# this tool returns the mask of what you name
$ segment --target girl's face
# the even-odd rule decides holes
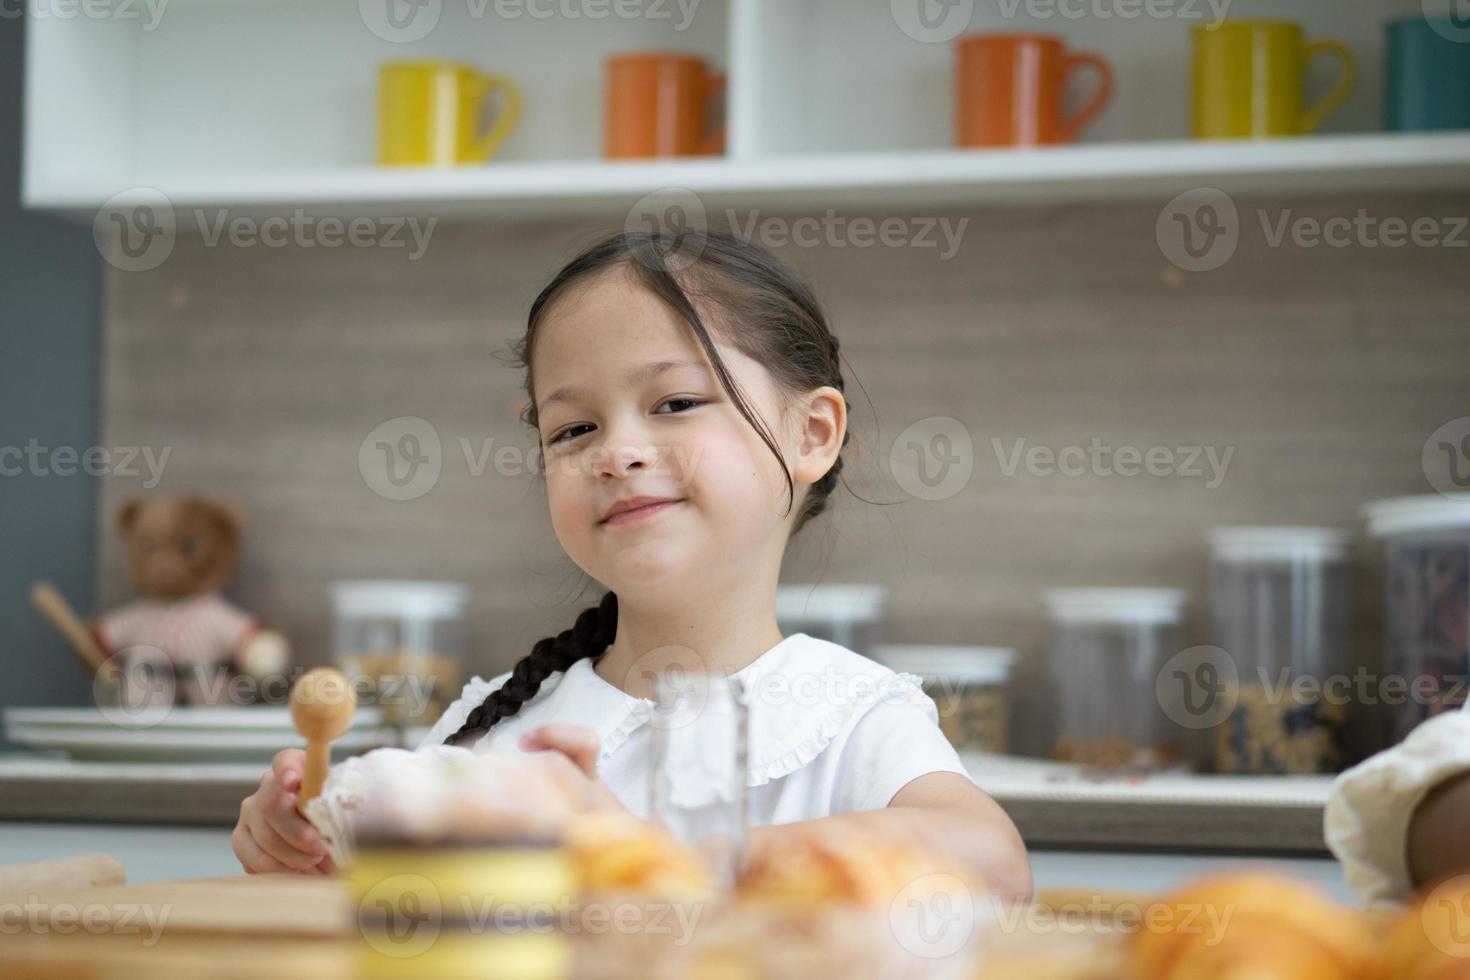
[[[788,534],[806,488],[834,463],[843,430],[835,428],[835,446],[829,457],[821,448],[832,437],[810,436],[805,398],[785,411],[770,376],[761,365],[718,340],[718,329],[711,324],[711,335],[730,374],[781,449],[796,484],[796,506],[786,515],[786,486],[781,464],[725,393],[690,326],[620,268],[579,284],[553,304],[538,327],[532,369],[550,512],[557,538],[570,557],[588,574],[620,595],[694,596],[767,568],[774,583]],[[637,496],[673,502],[609,521],[610,508]]]

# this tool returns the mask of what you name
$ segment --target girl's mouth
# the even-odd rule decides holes
[[[602,522],[606,525],[624,525],[644,521],[673,507],[683,502],[682,499],[660,502],[621,512]]]

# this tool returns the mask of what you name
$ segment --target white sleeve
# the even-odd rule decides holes
[[[910,697],[904,700],[882,700],[865,712],[855,724],[844,743],[838,762],[839,770],[834,792],[833,813],[884,809],[898,791],[914,779],[932,772],[954,772],[970,778],[957,753],[938,725],[938,712],[934,701],[915,686]]]
[[[510,672],[506,672],[487,681],[476,674],[464,687],[460,697],[449,706],[416,747],[418,749],[440,744],[463,725],[469,714],[510,678]]]
[[[1429,719],[1413,730],[1403,742],[1372,757],[1341,774],[1334,783],[1324,816],[1324,831],[1329,848],[1343,865],[1346,881],[1366,906],[1401,902],[1413,893],[1407,862],[1407,835],[1412,814],[1429,791],[1441,782],[1470,769],[1470,714],[1463,710]]]

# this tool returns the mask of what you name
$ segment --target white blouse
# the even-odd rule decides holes
[[[1407,835],[1412,814],[1433,787],[1470,769],[1470,702],[1463,710],[1445,713],[1420,723],[1401,743],[1377,754],[1341,774],[1335,781],[1325,814],[1324,826],[1327,844],[1343,866],[1346,881],[1366,906],[1400,903],[1414,894],[1407,863]]]
[[[749,700],[746,794],[749,824],[759,826],[807,820],[843,812],[882,809],[905,784],[932,771],[969,775],[940,728],[935,702],[920,689],[917,675],[896,672],[836,643],[795,632],[731,676],[741,680]],[[600,737],[598,774],[627,809],[646,819],[650,814],[651,762],[655,732],[647,722],[655,709],[652,699],[633,697],[600,677],[588,658],[549,678],[516,715],[502,720],[473,746],[476,752],[512,750],[521,734],[544,723],[561,722],[591,727]],[[489,680],[474,676],[418,747],[437,745],[460,728],[470,712],[511,676],[508,671]],[[686,752],[678,766],[697,764]]]

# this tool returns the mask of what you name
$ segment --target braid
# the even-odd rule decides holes
[[[515,664],[510,677],[481,704],[473,709],[460,729],[445,739],[445,745],[467,745],[477,740],[501,720],[516,715],[524,703],[536,695],[544,681],[554,673],[564,671],[577,661],[600,656],[615,638],[618,615],[617,594],[608,592],[598,605],[589,607],[580,613],[571,628],[537,642],[530,653]]]

